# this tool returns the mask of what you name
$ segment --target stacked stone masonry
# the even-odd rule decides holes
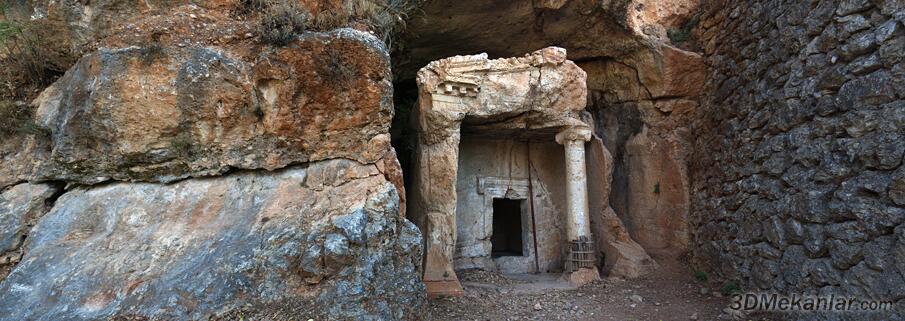
[[[740,281],[744,290],[767,290],[785,293],[835,294],[896,301],[896,312],[876,318],[905,319],[905,168],[902,164],[905,142],[905,2],[894,0],[815,1],[706,1],[697,31],[709,72],[693,130],[696,135],[695,151],[689,166],[692,179],[691,217],[693,262],[700,268],[714,272],[722,278]],[[854,317],[844,315],[808,315],[809,318],[829,319]]]

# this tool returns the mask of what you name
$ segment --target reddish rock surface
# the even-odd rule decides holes
[[[388,57],[380,42],[368,34],[350,28],[327,33],[309,33],[284,48],[264,49],[256,57],[248,58],[217,47],[189,47],[171,46],[112,49],[104,49],[84,57],[60,80],[44,92],[38,100],[38,119],[51,133],[50,157],[37,174],[37,178],[95,183],[109,179],[137,181],[170,181],[190,176],[216,175],[232,168],[273,170],[291,164],[334,158],[347,158],[370,164],[379,161],[389,148],[388,130],[392,112]]]

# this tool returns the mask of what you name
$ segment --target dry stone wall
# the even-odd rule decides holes
[[[692,245],[695,265],[724,278],[740,281],[744,290],[768,290],[790,293],[840,294],[896,301],[899,311],[882,318],[902,319],[905,291],[905,168],[902,164],[905,142],[905,4],[901,1],[824,0],[820,1],[712,1],[705,4],[698,31],[709,70],[697,119],[693,127],[696,139],[691,165],[692,187]]]

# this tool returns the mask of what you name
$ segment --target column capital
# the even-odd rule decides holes
[[[579,141],[586,142],[590,140],[591,136],[591,132],[589,128],[585,127],[571,126],[559,132],[555,137],[556,142],[559,144],[564,144],[570,141]]]

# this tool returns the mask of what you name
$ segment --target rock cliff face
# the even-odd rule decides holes
[[[272,170],[292,164],[341,157],[372,163],[380,159],[389,146],[388,127],[392,114],[388,55],[372,36],[349,28],[327,33],[308,33],[285,48],[265,49],[257,56],[247,60],[239,54],[221,48],[207,46],[103,49],[85,56],[39,98],[38,121],[51,130],[51,146],[46,164],[36,172],[37,179],[58,179],[90,184],[110,179],[137,181],[171,181],[188,177],[220,174],[231,168]]]
[[[635,240],[651,253],[672,256],[684,253],[688,247],[687,218],[689,207],[690,180],[687,174],[687,159],[691,152],[692,132],[688,129],[696,108],[705,69],[700,55],[677,48],[660,40],[652,40],[652,47],[626,56],[585,61],[580,66],[590,74],[588,83],[590,95],[588,109],[594,117],[597,136],[601,137],[614,156],[613,186],[610,201],[614,210],[625,223]]]
[[[296,311],[298,318],[379,319],[404,319],[416,315],[425,294],[416,270],[420,267],[421,239],[416,227],[399,215],[399,200],[395,187],[385,179],[376,166],[345,160],[316,162],[306,168],[292,167],[274,172],[243,172],[222,177],[188,180],[168,185],[149,183],[113,183],[98,187],[78,188],[64,194],[29,234],[26,256],[0,286],[0,314],[4,320],[47,319],[102,319],[113,316],[136,316],[167,319],[206,319],[213,314],[244,308],[247,304],[263,308],[245,314],[274,317],[284,310],[272,306],[277,302],[306,308]]]
[[[725,277],[740,280],[746,287],[792,293],[820,293],[875,298],[897,302],[899,311],[883,319],[905,317],[905,201],[903,197],[905,122],[905,7],[901,1],[716,1],[708,3],[699,29],[709,70],[699,115],[694,130],[697,135],[692,163],[693,191],[692,237],[694,262]]]
[[[125,1],[31,3],[35,21],[47,20],[47,28],[58,28],[61,49],[81,56],[61,78],[35,99],[36,121],[48,134],[4,140],[0,178],[0,273],[0,320],[54,319],[93,320],[110,318],[188,320],[212,318],[394,320],[419,319],[426,295],[420,277],[422,250],[421,232],[404,218],[405,195],[399,163],[389,142],[389,125],[393,116],[389,55],[383,42],[369,32],[346,28],[320,32],[306,31],[279,47],[258,41],[252,15],[238,14],[247,3],[239,1],[143,1],[140,5]],[[316,1],[302,4],[301,8],[340,4]]]
[[[32,228],[41,217],[50,209],[55,197],[62,188],[48,184],[36,184],[22,183],[9,188],[0,195],[0,279],[5,278],[13,267],[21,260],[23,253],[23,244]]]

